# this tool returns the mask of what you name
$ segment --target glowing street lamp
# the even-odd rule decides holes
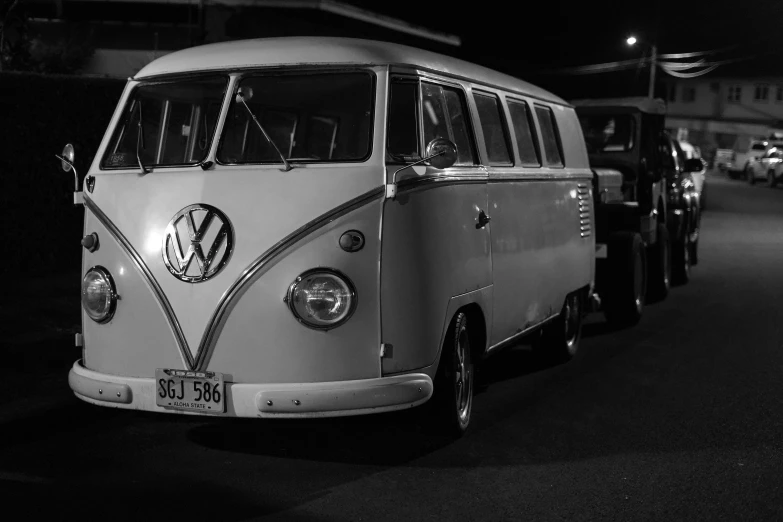
[[[657,65],[657,48],[653,43],[650,47],[651,47],[651,62],[650,77],[648,89],[648,97],[652,99],[654,95],[654,89],[655,77]],[[626,43],[630,46],[634,46],[638,42],[637,38],[633,36],[629,36],[626,40]]]

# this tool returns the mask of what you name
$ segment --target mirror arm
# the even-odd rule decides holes
[[[73,163],[67,159],[60,155],[56,154],[55,153],[55,157],[65,163],[68,164],[73,171],[74,175],[74,204],[82,204],[82,194],[79,188],[79,177],[76,169]]]
[[[56,154],[55,153],[55,157],[63,162],[67,163],[71,168],[73,170],[74,176],[75,188],[75,192],[79,192],[79,178],[75,167],[74,164],[67,159],[60,155]]]
[[[395,199],[397,191],[396,176],[398,173],[410,167],[423,163],[432,159],[445,153],[447,151],[442,151],[427,157],[423,158],[412,163],[406,165],[400,168],[393,173],[391,183],[386,185],[386,199]]]

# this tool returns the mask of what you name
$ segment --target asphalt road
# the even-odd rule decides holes
[[[70,280],[19,279],[9,282],[2,306],[2,354],[0,388],[0,505],[10,520],[252,520],[262,518],[298,521],[357,520],[783,520],[783,195],[783,191],[712,176],[708,178],[709,209],[704,214],[699,263],[688,286],[674,288],[667,301],[648,306],[640,326],[622,331],[608,332],[598,315],[588,320],[579,358],[563,366],[544,368],[522,347],[495,356],[483,368],[470,432],[456,443],[429,435],[410,424],[412,412],[337,420],[305,421],[216,420],[113,410],[84,404],[73,397],[67,386],[67,368],[80,354],[71,341],[78,317],[78,275]]]

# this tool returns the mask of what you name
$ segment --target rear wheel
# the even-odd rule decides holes
[[[746,165],[745,169],[744,170],[746,177],[747,182],[751,185],[754,185],[756,180],[755,179],[755,175],[752,168],[751,169],[750,165]]]
[[[777,184],[777,181],[774,170],[770,169],[767,174],[767,183],[770,188],[775,188]]]
[[[664,299],[668,296],[670,285],[670,268],[671,256],[668,230],[664,224],[658,224],[656,230],[656,243],[648,247],[647,252],[648,265],[647,294],[649,301],[659,301]]]
[[[474,372],[468,327],[467,315],[461,311],[453,318],[446,335],[434,384],[433,396],[425,407],[427,417],[426,422],[430,428],[440,434],[452,437],[460,437],[468,428],[472,409]]]
[[[646,296],[646,289],[647,269],[643,242],[639,233],[623,232],[613,237],[608,244],[608,258],[604,269],[600,273],[602,285],[605,289],[602,296],[604,315],[609,323],[619,326],[630,326],[638,323],[641,318]]]
[[[584,313],[582,296],[583,292],[577,291],[568,295],[559,315],[544,327],[538,340],[534,342],[533,349],[537,354],[552,363],[565,363],[576,355],[581,337],[582,318]]]

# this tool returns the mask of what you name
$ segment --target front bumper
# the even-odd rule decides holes
[[[425,402],[432,396],[433,386],[430,376],[422,373],[417,373],[362,380],[296,384],[251,384],[226,382],[226,412],[221,414],[206,414],[167,409],[156,405],[156,383],[154,378],[123,377],[99,373],[85,368],[80,360],[75,362],[69,373],[69,385],[78,398],[97,405],[169,413],[218,416],[277,418],[350,416],[398,410],[413,407]]]

